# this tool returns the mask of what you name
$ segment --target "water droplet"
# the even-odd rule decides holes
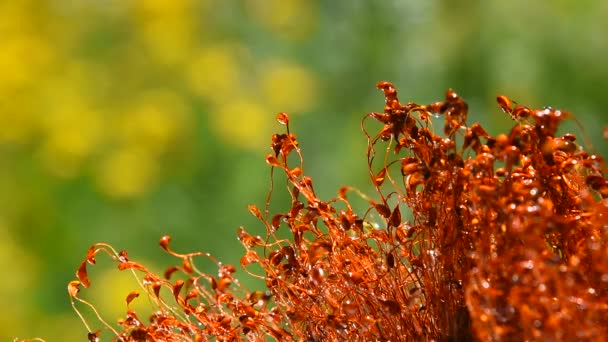
[[[277,113],[276,119],[279,124],[286,125],[289,123],[289,118],[287,113],[282,112],[278,114]]]
[[[310,276],[312,281],[316,286],[320,286],[323,282],[325,278],[325,272],[323,268],[319,266],[316,266],[312,271]]]
[[[532,213],[537,212],[540,210],[540,206],[538,205],[530,205],[529,207],[528,205],[526,209],[528,213]]]
[[[359,306],[355,303],[349,300],[346,300],[342,305],[342,309],[345,315],[346,314],[348,316],[354,316],[358,314],[359,310]]]

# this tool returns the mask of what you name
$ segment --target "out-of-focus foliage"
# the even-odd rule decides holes
[[[258,226],[245,209],[248,203],[262,203],[267,189],[268,171],[263,162],[278,111],[289,111],[307,156],[308,173],[316,177],[319,196],[328,198],[342,184],[364,184],[367,174],[359,154],[366,142],[359,129],[361,116],[376,107],[379,95],[372,85],[383,79],[397,83],[403,101],[430,102],[451,86],[483,116],[470,117],[470,121],[481,121],[495,133],[511,119],[494,105],[495,95],[503,94],[534,107],[549,105],[573,111],[597,153],[607,155],[600,129],[608,123],[604,90],[608,88],[608,28],[605,24],[608,4],[600,1],[510,1],[462,2],[457,6],[447,1],[336,1],[86,0],[0,1],[0,230],[1,300],[8,305],[0,318],[0,340],[41,335],[48,340],[82,340],[83,332],[68,303],[65,287],[88,245],[103,240],[162,267],[166,261],[158,251],[157,239],[167,232],[188,250],[206,250],[227,262],[235,262],[242,251],[234,235],[238,225]],[[132,286],[125,284],[125,293],[98,293],[116,306],[103,309],[124,312],[124,297]],[[354,157],[336,163],[325,151],[352,153]],[[120,280],[98,273],[99,283]],[[564,128],[578,132],[574,121]]]

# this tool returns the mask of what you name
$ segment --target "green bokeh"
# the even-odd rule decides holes
[[[502,93],[533,108],[548,105],[572,111],[585,130],[584,134],[573,120],[563,128],[589,138],[594,150],[605,156],[608,151],[601,130],[607,126],[608,52],[608,3],[597,1],[463,1],[310,1],[221,1],[105,0],[101,1],[25,0],[0,2],[0,251],[0,298],[6,310],[0,317],[0,341],[38,336],[50,341],[83,340],[87,332],[69,306],[66,287],[90,244],[100,241],[108,242],[159,271],[173,262],[157,245],[161,235],[171,234],[174,248],[181,251],[206,250],[227,263],[238,263],[242,250],[234,234],[240,225],[261,233],[263,227],[247,212],[247,204],[263,205],[269,185],[269,170],[264,161],[271,133],[284,129],[273,120],[277,112],[288,111],[306,159],[306,169],[322,199],[331,197],[342,184],[368,189],[365,159],[365,140],[359,125],[364,113],[383,109],[383,96],[373,87],[378,80],[394,81],[402,101],[428,103],[443,99],[445,89],[452,87],[471,104],[470,121],[480,121],[494,135],[513,123],[495,104],[495,96]],[[92,269],[92,281],[109,287],[91,289],[91,298],[108,310],[124,311],[124,297],[133,289],[116,279],[117,290],[109,290],[114,270],[108,263]],[[260,286],[259,282],[243,281],[250,287]]]

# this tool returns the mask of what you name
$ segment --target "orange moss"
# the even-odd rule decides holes
[[[368,140],[367,157],[371,182],[378,193],[372,198],[348,187],[341,188],[335,198],[325,201],[316,196],[311,178],[306,176],[296,136],[290,132],[288,114],[280,113],[276,119],[288,128],[286,133],[272,136],[272,151],[265,159],[273,170],[285,173],[291,200],[290,210],[280,213],[269,213],[272,189],[264,209],[250,206],[250,211],[266,226],[266,237],[252,236],[241,228],[237,235],[246,250],[240,264],[250,275],[264,279],[268,290],[251,292],[241,287],[234,277],[235,266],[224,265],[202,252],[181,254],[171,250],[168,236],[161,238],[161,248],[182,261],[159,276],[105,244],[92,245],[69,288],[72,303],[85,302],[78,297],[80,285],[89,286],[86,264],[94,264],[97,253],[104,252],[117,262],[119,268],[140,275],[142,288],[157,308],[149,321],[143,321],[130,309],[119,322],[120,330],[104,322],[115,333],[117,341],[235,341],[275,339],[280,341],[473,340],[594,340],[608,335],[608,182],[602,157],[585,152],[572,134],[557,135],[558,124],[571,117],[570,113],[550,108],[532,109],[515,103],[503,95],[497,98],[498,105],[516,121],[511,131],[491,137],[480,124],[466,124],[468,106],[452,89],[447,92],[445,100],[428,105],[399,102],[395,88],[388,81],[377,84],[386,96],[384,111],[370,113],[363,119],[363,130]],[[217,277],[197,270],[195,258],[209,258],[219,266]],[[358,195],[370,203],[367,212],[356,213],[348,199]],[[433,132],[431,116],[444,117],[443,136]],[[378,133],[370,134],[366,125],[369,118],[381,123]],[[246,269],[251,264],[259,264],[265,273],[256,275]],[[100,330],[94,331],[85,320],[91,342],[98,339]],[[277,236],[277,230],[288,230],[291,237],[285,240]],[[128,305],[140,293],[132,291],[126,299]],[[161,296],[161,291],[172,293],[171,302]],[[290,154],[296,154],[299,162],[292,166]],[[171,281],[177,272],[187,277]]]

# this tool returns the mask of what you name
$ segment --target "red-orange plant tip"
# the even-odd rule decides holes
[[[89,342],[99,342],[100,340],[99,335],[100,337],[101,331],[102,330],[97,330],[99,331],[93,332],[88,333],[87,338]]]
[[[76,275],[82,285],[86,288],[90,287],[90,282],[88,277],[87,268],[86,270],[87,263],[90,259],[88,258],[84,260],[83,260],[77,270]]]
[[[88,250],[86,255],[86,259],[89,263],[94,264],[96,263],[96,259],[95,257],[97,246],[98,245],[92,245]]]
[[[129,293],[126,298],[126,303],[128,307],[132,301],[136,298],[139,297],[139,292],[137,291],[133,291]]]
[[[168,235],[164,235],[166,236],[161,237],[160,241],[160,245],[165,251],[169,251],[169,245],[171,237]]]
[[[121,262],[125,262],[129,261],[128,254],[128,252],[126,250],[122,250],[119,252],[118,259]]]
[[[79,285],[80,287],[81,282],[76,280],[75,280],[68,282],[68,292],[71,297],[77,297],[78,294],[80,290]]]
[[[269,166],[277,167],[281,166],[280,162],[278,161],[277,157],[271,154],[269,154],[268,156],[267,154],[266,160],[267,164],[271,165]]]
[[[497,96],[496,100],[500,108],[506,113],[511,114],[512,112],[512,100],[507,97],[503,95],[498,95],[500,96]]]
[[[263,219],[262,215],[259,209],[256,205],[252,204],[250,204],[249,206],[248,204],[248,209],[251,214],[255,217],[259,219]]]
[[[265,280],[267,291],[248,292],[233,276],[235,267],[223,265],[205,253],[178,254],[169,249],[169,236],[161,237],[160,246],[181,263],[164,271],[164,280],[137,263],[129,261],[125,252],[114,258],[120,269],[129,269],[144,274],[142,285],[156,308],[148,324],[141,321],[129,310],[114,341],[203,341],[211,338],[220,341],[275,340],[279,341],[408,340],[468,341],[473,340],[596,340],[608,335],[608,206],[608,182],[602,157],[585,152],[573,134],[557,134],[560,123],[573,117],[570,113],[550,108],[530,109],[502,95],[496,98],[498,107],[517,121],[508,132],[493,137],[479,123],[467,124],[468,104],[450,88],[444,100],[425,105],[399,102],[396,88],[389,82],[378,82],[377,87],[385,93],[384,111],[366,114],[362,126],[368,140],[367,157],[370,181],[377,193],[373,198],[345,185],[338,190],[338,197],[327,201],[317,197],[311,178],[303,173],[301,152],[294,133],[273,134],[271,144],[274,154],[266,156],[266,162],[286,174],[291,205],[285,212],[269,213],[272,191],[268,197],[264,213],[254,204],[247,209],[266,226],[266,236],[252,235],[240,226],[236,235],[246,251],[239,262],[247,274]],[[88,284],[86,262],[95,262],[95,247],[88,252],[68,290],[72,298],[78,294],[79,284]],[[194,265],[198,257],[208,258],[218,264],[218,275],[199,273]],[[348,190],[368,201],[369,209],[357,215],[347,197]],[[442,134],[435,132],[430,119],[431,115],[444,118]],[[367,131],[365,119],[378,120],[383,126],[374,134]],[[173,304],[159,298],[163,287],[173,292]],[[288,115],[280,112],[276,121],[288,126]],[[297,153],[297,165],[288,165],[287,155]],[[252,262],[264,270],[258,275],[247,268]],[[275,235],[280,226],[290,235],[289,239]],[[172,282],[165,281],[178,272],[186,278]],[[135,298],[135,291],[127,295],[127,305]]]
[[[117,266],[119,270],[134,269],[142,271],[146,271],[146,268],[142,265],[136,262],[120,262]]]
[[[380,170],[373,180],[373,181],[376,186],[380,186],[384,182],[387,170],[388,169],[384,168]]]
[[[278,123],[284,125],[288,125],[289,123],[289,117],[287,113],[283,112],[277,114],[276,118]]]
[[[179,294],[184,284],[184,281],[180,279],[181,280],[177,280],[173,286],[173,293],[176,300],[177,302]]]
[[[245,246],[253,247],[254,246],[261,246],[265,245],[263,239],[259,236],[255,236],[255,237],[246,232],[244,228],[240,226],[237,232],[237,237],[240,242]],[[279,225],[275,222],[273,222],[273,227],[275,224]]]
[[[182,261],[182,268],[185,273],[190,275],[191,274],[194,272],[192,264],[189,259],[188,257],[184,257]]]
[[[170,279],[172,274],[178,271],[179,271],[179,267],[175,266],[169,266],[165,271],[163,275],[166,280],[168,280]]]

